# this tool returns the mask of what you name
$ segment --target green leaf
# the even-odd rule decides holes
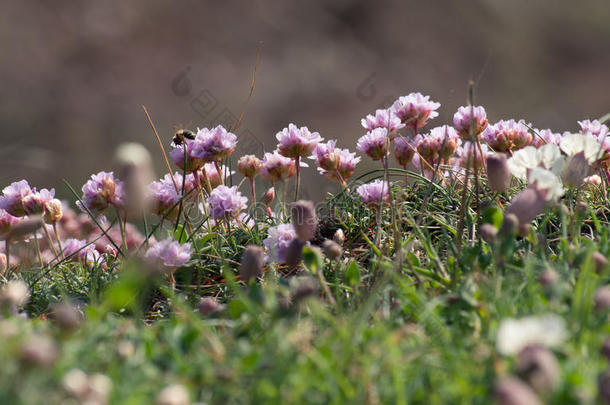
[[[321,255],[317,249],[313,249],[309,246],[305,246],[302,253],[304,264],[310,269],[313,274],[317,274],[317,272],[323,268],[323,259]]]
[[[503,214],[501,209],[494,205],[488,207],[484,210],[482,220],[483,218],[483,223],[488,223],[494,225],[498,230],[502,224],[503,218]]]
[[[361,276],[359,267],[358,265],[355,261],[351,261],[346,270],[344,275],[346,283],[352,286],[355,286],[361,283]]]

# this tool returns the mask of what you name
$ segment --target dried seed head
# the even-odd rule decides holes
[[[593,258],[596,270],[599,273],[606,267],[608,263],[608,259],[602,254],[599,252],[594,252],[592,256]]]
[[[340,258],[343,252],[343,250],[339,244],[334,241],[330,240],[325,240],[322,245],[322,250],[323,248],[324,253],[330,260],[334,260]]]
[[[318,220],[316,215],[314,202],[301,200],[294,203],[291,209],[292,217],[292,222],[298,238],[303,242],[306,242],[313,239],[317,228]]]
[[[495,239],[497,235],[498,231],[496,227],[494,225],[490,224],[483,224],[480,229],[480,234],[482,239],[486,242],[492,244]]]
[[[117,149],[115,155],[115,160],[117,163],[117,177],[122,180],[124,187],[124,197],[123,201],[124,207],[130,217],[134,216],[139,217],[148,210],[151,205],[150,195],[148,187],[156,178],[152,163],[152,159],[147,149],[139,143],[130,142],[121,144]]]
[[[530,387],[515,377],[505,377],[494,385],[494,397],[499,405],[542,405],[542,403]]]
[[[556,358],[551,351],[541,346],[528,346],[521,350],[518,355],[517,372],[534,390],[540,394],[545,394],[551,392],[558,385],[560,377],[559,368]]]
[[[240,275],[243,281],[247,283],[251,280],[256,278],[260,273],[264,265],[264,249],[258,246],[251,245],[246,248],[243,254],[240,265]]]
[[[198,305],[198,309],[199,313],[203,316],[208,316],[213,314],[217,312],[221,309],[221,305],[213,298],[209,297],[202,297]]]
[[[598,288],[595,293],[594,298],[594,306],[595,310],[600,311],[604,311],[610,308],[610,285],[606,285]]]
[[[187,389],[183,385],[179,384],[175,384],[166,387],[159,393],[156,399],[156,405],[189,405],[190,403],[189,394]]]
[[[343,230],[340,228],[336,230],[333,236],[333,241],[342,246],[344,243],[346,239]]]
[[[507,156],[502,153],[498,153],[487,156],[486,162],[487,166],[488,185],[491,190],[500,193],[504,192],[509,188],[511,177],[511,173],[507,163]]]

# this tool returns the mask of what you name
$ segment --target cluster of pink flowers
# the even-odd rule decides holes
[[[182,266],[192,257],[192,251],[190,243],[181,244],[173,239],[165,239],[156,243],[149,248],[145,255],[146,260],[152,265],[159,267],[163,267],[170,271]]]
[[[118,209],[122,208],[124,201],[125,195],[123,182],[114,178],[113,172],[102,172],[92,175],[90,180],[85,183],[82,188],[83,195],[81,199],[84,206],[93,213],[102,213],[112,206]]]
[[[240,192],[237,190],[237,186],[229,187],[221,185],[214,189],[207,200],[211,217],[215,219],[227,219],[227,220],[236,218],[242,210],[246,209],[248,199],[242,196]]]
[[[360,196],[364,204],[372,208],[379,209],[383,203],[387,203],[389,201],[390,193],[390,184],[384,181],[378,179],[373,182],[361,185],[356,189],[357,192]]]
[[[486,141],[490,148],[497,152],[511,152],[525,147],[531,144],[533,140],[533,136],[530,130],[531,124],[526,124],[523,120],[517,121],[512,119],[500,121],[493,125],[488,126],[486,130],[482,134],[483,139]]]

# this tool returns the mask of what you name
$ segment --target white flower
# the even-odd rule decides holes
[[[553,144],[546,144],[538,148],[528,146],[522,149],[515,151],[512,157],[507,162],[512,174],[519,179],[526,180],[529,170],[539,167],[550,169],[554,166],[555,162],[561,157],[561,153],[558,147]]]
[[[568,134],[562,138],[559,145],[562,151],[569,157],[576,155],[581,152],[584,152],[584,156],[588,163],[592,164],[598,160],[601,156],[601,145],[594,137],[588,134]]]
[[[557,201],[564,193],[564,189],[561,181],[557,175],[550,171],[542,168],[535,168],[530,170],[528,176],[528,183],[534,185],[538,190],[542,192],[547,201]]]
[[[518,353],[527,346],[534,345],[541,345],[547,347],[556,347],[562,344],[567,338],[566,324],[564,319],[556,315],[549,314],[542,316],[531,316],[518,319],[510,318],[502,321],[498,330],[496,345],[499,352],[504,355],[510,355]]]

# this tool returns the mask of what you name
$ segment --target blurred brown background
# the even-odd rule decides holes
[[[149,147],[156,159],[160,175],[163,169],[158,149],[140,106],[146,104],[161,134],[170,141],[173,124],[190,123],[192,127],[231,122],[240,112],[248,93],[258,43],[262,43],[256,88],[238,135],[262,141],[267,150],[274,149],[274,134],[290,122],[306,125],[328,139],[338,139],[340,146],[355,149],[355,140],[363,134],[359,119],[388,101],[413,91],[420,91],[443,104],[433,126],[449,123],[456,108],[465,103],[468,79],[477,81],[476,101],[487,109],[490,122],[505,118],[523,118],[541,128],[549,127],[558,131],[577,129],[576,119],[596,118],[610,111],[610,4],[607,0],[575,1],[495,0],[439,1],[262,1],[106,1],[102,2],[26,1],[1,1],[0,19],[0,89],[1,184],[26,177],[33,186],[56,186],[60,195],[68,195],[60,179],[65,178],[78,188],[91,173],[111,168],[113,148],[123,141],[138,141]],[[320,178],[311,192],[316,196],[335,186]],[[246,150],[260,154],[262,149],[254,142],[242,142]],[[305,174],[305,185],[316,177],[312,168]]]

